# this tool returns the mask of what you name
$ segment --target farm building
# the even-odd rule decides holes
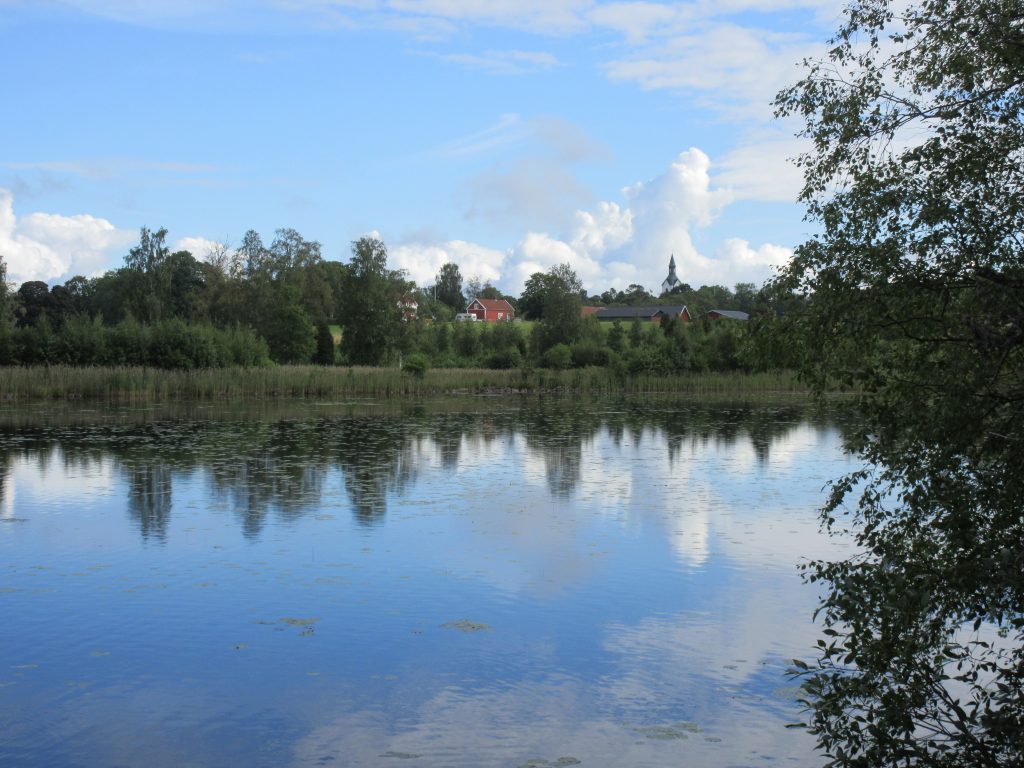
[[[716,320],[722,318],[743,321],[747,321],[749,318],[749,314],[743,311],[714,309],[707,312],[707,317],[711,320]]]
[[[479,321],[494,322],[511,322],[514,318],[514,310],[505,299],[490,299],[474,298],[467,307],[467,313],[474,315]]]
[[[638,317],[641,321],[660,322],[665,317],[676,317],[685,322],[689,322],[691,318],[686,305],[657,305],[655,306],[612,307],[601,309],[593,314],[599,321],[631,321]]]

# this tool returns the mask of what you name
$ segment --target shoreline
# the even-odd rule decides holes
[[[123,402],[191,402],[325,398],[330,397],[369,397],[386,399],[416,397],[681,394],[756,397],[810,397],[810,390],[792,373],[699,372],[667,375],[641,374],[618,377],[606,368],[556,370],[540,369],[430,369],[420,378],[393,368],[333,367],[307,365],[252,368],[218,368],[181,371],[141,367],[82,367],[62,366],[0,367],[0,403],[52,401]]]

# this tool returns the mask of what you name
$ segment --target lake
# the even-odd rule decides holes
[[[97,409],[5,406],[0,415],[0,765],[9,766],[617,766],[815,766],[813,737],[783,726],[801,717],[789,660],[813,655],[815,591],[796,572],[800,560],[843,555],[848,545],[821,534],[816,514],[826,481],[854,468],[833,421],[800,404],[726,404],[664,399],[579,400],[468,398],[429,403],[300,403]]]

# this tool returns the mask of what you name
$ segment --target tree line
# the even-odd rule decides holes
[[[682,287],[657,297],[638,285],[588,296],[575,272],[565,263],[530,276],[520,297],[505,295],[487,281],[464,279],[457,263],[444,263],[431,286],[420,288],[402,271],[388,269],[386,245],[371,237],[354,242],[347,263],[323,258],[320,243],[306,239],[294,229],[278,229],[268,246],[256,231],[248,230],[237,250],[219,246],[202,260],[185,250],[171,251],[165,230],[143,228],[121,267],[91,279],[79,275],[52,287],[41,281],[24,282],[16,291],[0,280],[0,364],[139,365],[179,369],[277,364],[409,365],[413,371],[431,367],[611,367],[618,373],[757,369],[785,366],[785,360],[770,361],[752,342],[745,323],[707,321],[708,308],[738,309],[766,316],[792,308],[784,297],[773,297],[745,282],[730,290],[722,286]],[[633,306],[658,303],[686,305],[697,322],[687,324],[670,317],[658,325],[645,322],[605,325],[583,316],[583,306]],[[473,298],[506,299],[526,324],[452,323]]]

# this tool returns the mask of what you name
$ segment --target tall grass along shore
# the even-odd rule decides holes
[[[778,395],[807,393],[805,388],[792,373],[693,373],[668,375],[638,374],[621,377],[605,368],[559,370],[537,369],[492,370],[488,369],[429,369],[420,377],[391,368],[302,366],[203,369],[184,371],[139,367],[34,366],[0,368],[0,401],[15,402],[59,399],[122,402],[146,402],[283,398],[372,397],[387,398],[413,396],[474,394],[636,394],[675,393],[699,395]]]

